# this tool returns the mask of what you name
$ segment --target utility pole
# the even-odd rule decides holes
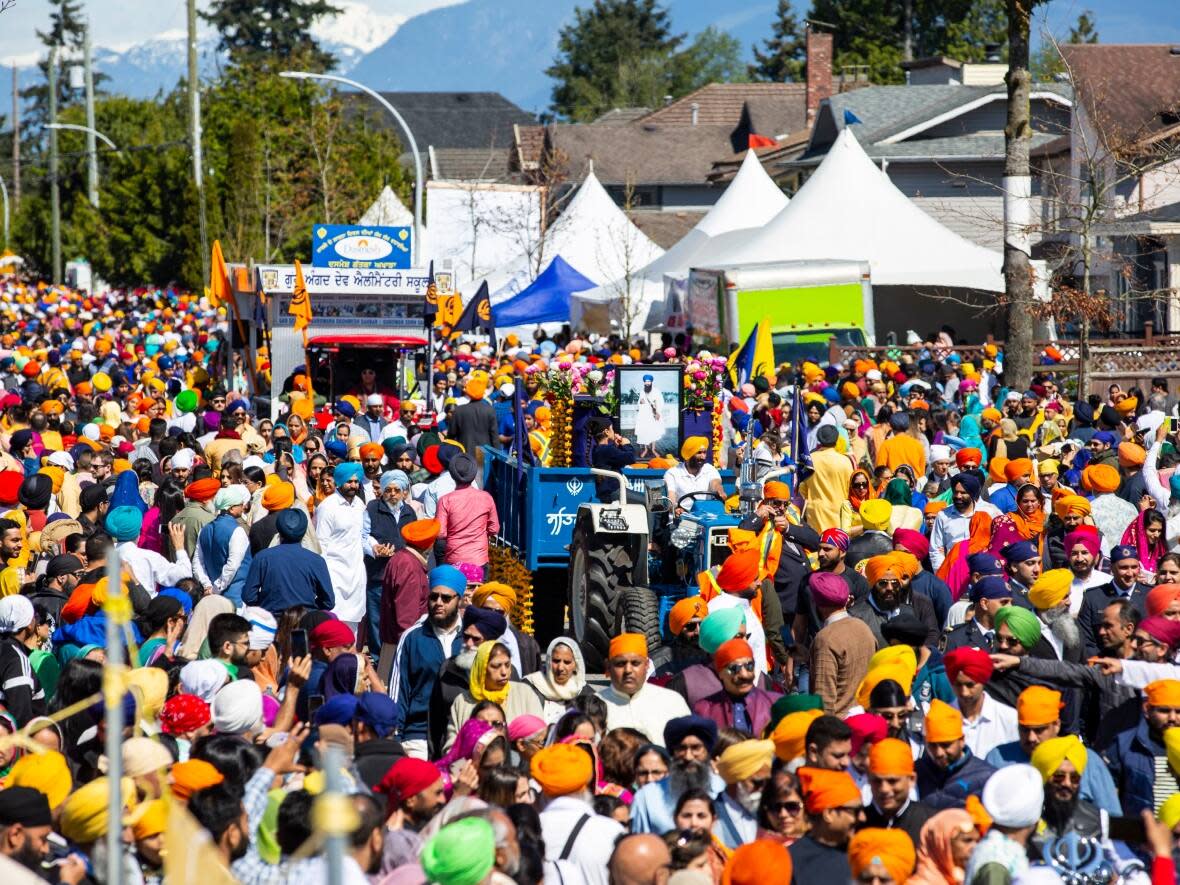
[[[20,109],[17,66],[14,62],[12,70],[12,89],[13,111],[12,115],[13,127],[13,186],[14,210],[19,211],[21,196],[21,176],[20,153],[21,148],[20,131]]]
[[[83,33],[84,78],[86,113],[86,125],[89,131],[86,132],[86,146],[88,162],[88,193],[91,204],[97,210],[99,206],[98,171],[95,129],[95,108],[91,45],[91,34],[88,20]]]
[[[1003,175],[1004,243],[1003,268],[1008,321],[1004,381],[1012,389],[1021,390],[1027,387],[1032,377],[1034,324],[1032,313],[1031,238],[1032,216],[1030,156],[1031,134],[1030,107],[1031,75],[1029,70],[1031,10],[1038,0],[1007,0],[1009,67],[1006,75],[1007,91],[1007,124],[1005,128],[1005,165]],[[1089,391],[1079,390],[1079,397],[1084,397]]]
[[[61,212],[58,173],[58,143],[56,130],[51,128],[49,132],[49,171],[51,198],[52,257],[52,282],[59,285],[62,280]],[[57,123],[57,69],[58,47],[53,45],[49,50],[48,73],[49,101],[49,119],[51,123]]]
[[[210,263],[211,257],[208,236],[205,193],[203,182],[198,55],[197,17],[196,0],[187,0],[188,60],[188,85],[190,116],[190,135],[193,166],[194,184],[197,192],[201,257],[204,282],[210,280]]]

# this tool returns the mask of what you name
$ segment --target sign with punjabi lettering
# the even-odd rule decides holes
[[[411,262],[412,229],[406,226],[396,227],[356,225],[317,224],[312,229],[312,265],[317,268],[372,269],[408,269]]]

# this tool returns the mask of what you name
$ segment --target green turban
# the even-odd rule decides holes
[[[1007,624],[1008,629],[1021,645],[1026,649],[1030,649],[1035,646],[1041,637],[1041,624],[1035,614],[1021,607],[1010,605],[999,609],[995,616],[995,624],[997,629],[1002,625]]]
[[[493,868],[495,859],[495,837],[492,825],[482,818],[464,818],[442,827],[437,834],[428,841],[421,852],[420,863],[428,881],[440,885],[477,885],[485,879]]]
[[[735,638],[745,619],[744,611],[736,607],[730,607],[713,612],[706,616],[701,622],[699,634],[699,646],[711,656],[726,641]]]
[[[174,401],[177,411],[183,414],[187,414],[195,411],[199,403],[197,394],[192,390],[185,390],[178,394]]]
[[[895,478],[888,483],[883,496],[885,500],[894,506],[910,506],[912,503],[912,493],[909,486],[903,478]]]
[[[810,710],[823,710],[823,700],[819,695],[811,694],[792,694],[781,697],[772,704],[769,723],[766,730],[767,735],[773,731],[779,722],[788,715],[798,712],[804,712]]]

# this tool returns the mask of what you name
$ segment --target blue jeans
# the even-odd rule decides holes
[[[366,590],[367,601],[365,622],[367,635],[366,639],[370,655],[375,665],[380,655],[381,645],[379,630],[381,601],[383,586],[380,578],[369,582]]]

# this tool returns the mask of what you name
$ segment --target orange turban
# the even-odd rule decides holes
[[[472,604],[479,607],[486,607],[485,603],[490,599],[495,599],[500,606],[500,610],[506,613],[511,611],[517,602],[517,593],[511,586],[501,582],[485,582],[474,590],[471,597]]]
[[[750,549],[756,545],[758,536],[755,532],[735,526],[727,529],[727,542],[732,552],[736,553],[741,551]]]
[[[938,699],[933,699],[925,720],[926,739],[928,743],[944,743],[958,740],[963,738],[963,718],[961,713],[955,708]]]
[[[191,759],[185,762],[175,764],[170,768],[172,794],[182,802],[187,802],[194,792],[219,784],[224,781],[224,777],[213,765],[203,760]]]
[[[890,554],[901,571],[903,579],[911,579],[922,570],[921,565],[916,556],[909,552],[904,550],[898,550]]]
[[[1089,500],[1080,495],[1066,494],[1058,499],[1053,505],[1055,514],[1060,518],[1070,515],[1086,516],[1090,514],[1091,508]]]
[[[735,661],[746,659],[753,659],[754,653],[748,641],[741,638],[736,637],[723,643],[715,652],[713,660],[715,668],[719,671]]]
[[[887,869],[894,883],[904,883],[913,871],[916,860],[915,848],[910,837],[904,830],[897,828],[866,828],[853,835],[848,847],[848,856],[853,880],[857,880],[862,872],[870,866],[879,865]]]
[[[1145,599],[1146,609],[1149,616],[1162,615],[1167,609],[1180,595],[1180,584],[1171,583],[1158,585],[1149,591]]]
[[[1154,707],[1180,707],[1180,680],[1165,679],[1153,682],[1147,685],[1144,690],[1148,705]]]
[[[901,578],[903,571],[901,563],[897,560],[893,554],[884,554],[871,557],[865,563],[864,573],[870,588],[891,573],[897,578]]]
[[[708,613],[708,606],[699,595],[685,597],[678,601],[669,612],[668,621],[669,630],[675,636],[679,636],[690,620],[702,620]]]
[[[362,459],[380,459],[384,457],[384,448],[379,444],[370,442],[361,445],[359,448],[359,454]]]
[[[185,496],[191,500],[198,502],[206,502],[212,500],[221,489],[221,482],[211,477],[188,483],[184,491]]]
[[[825,810],[862,802],[861,792],[846,770],[834,771],[804,766],[796,772],[804,798],[807,811],[812,814],[818,814]]]
[[[780,500],[789,501],[791,497],[790,488],[784,483],[772,480],[765,483],[763,487],[763,500]]]
[[[930,501],[925,505],[924,514],[928,516],[938,514],[948,506],[946,502],[942,501]]]
[[[782,761],[789,762],[804,755],[806,733],[812,722],[824,714],[822,710],[810,709],[787,714],[779,723],[769,737],[775,743],[775,754]]]
[[[721,885],[763,885],[767,882],[774,881],[790,882],[792,877],[792,863],[790,854],[782,844],[775,839],[761,838],[737,847],[725,862],[721,877]]]
[[[288,482],[278,482],[267,486],[263,492],[261,502],[263,508],[269,512],[273,512],[289,508],[294,504],[295,496],[295,490],[294,485]]]
[[[530,774],[541,786],[546,795],[553,797],[568,795],[587,788],[593,775],[593,762],[588,754],[581,748],[573,744],[556,743],[539,751],[530,760]]]
[[[1118,445],[1118,461],[1121,466],[1128,469],[1142,466],[1145,462],[1146,454],[1145,450],[1140,446],[1134,443],[1125,442]]]
[[[992,459],[989,464],[989,477],[993,483],[1006,483],[1007,479],[1005,471],[1008,461],[1007,457],[997,456]]]
[[[1003,466],[1004,476],[1008,482],[1013,482],[1019,477],[1028,475],[1032,473],[1033,467],[1032,461],[1027,458],[1018,458],[1009,461]]]
[[[1108,464],[1093,464],[1086,467],[1082,472],[1082,484],[1085,488],[1098,494],[1109,494],[1117,491],[1121,482],[1121,478],[1116,468]]]
[[[914,775],[915,771],[911,748],[908,743],[895,738],[886,738],[873,744],[870,750],[869,759],[869,769],[870,773],[885,777]]]
[[[310,399],[304,398],[300,398],[291,403],[290,413],[301,418],[305,423],[312,419],[314,415],[314,404]]]
[[[405,542],[416,549],[423,550],[429,548],[437,538],[440,530],[440,522],[436,519],[418,519],[404,526],[401,530],[402,537]]]
[[[1138,406],[1138,398],[1133,396],[1127,396],[1115,406],[1116,411],[1122,416],[1132,415],[1136,410]]]
[[[760,573],[760,555],[758,550],[748,549],[733,553],[725,560],[717,576],[717,582],[721,589],[730,592],[740,592],[750,589],[758,580]]]
[[[630,633],[616,635],[611,641],[608,650],[608,659],[624,655],[637,655],[646,659],[648,653],[648,648],[646,637],[642,634]]]
[[[1059,719],[1061,710],[1064,706],[1061,693],[1041,686],[1029,686],[1018,697],[1016,705],[1019,724],[1028,727],[1041,727]]]
[[[981,835],[985,835],[991,827],[993,821],[990,815],[983,806],[979,797],[975,795],[971,795],[967,797],[965,804],[965,811],[970,815]]]

